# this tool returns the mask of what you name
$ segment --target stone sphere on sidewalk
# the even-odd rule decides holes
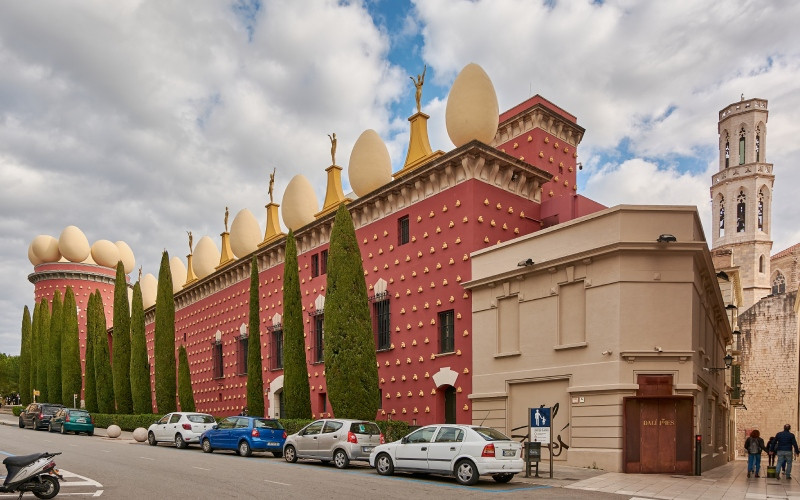
[[[112,425],[107,428],[107,433],[108,437],[112,438],[116,438],[120,436],[121,434],[121,428],[117,425]]]
[[[142,427],[138,427],[140,428],[136,428],[133,432],[133,438],[138,442],[143,442],[147,440],[147,429],[146,429]]]

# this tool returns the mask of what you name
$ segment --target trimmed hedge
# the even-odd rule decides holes
[[[24,408],[24,406],[20,405],[16,406],[14,406],[12,407],[12,411],[14,416],[19,417]]]
[[[111,425],[116,424],[124,431],[132,431],[139,427],[147,428],[162,417],[164,415],[150,414],[135,415],[113,414],[107,414],[93,413],[94,423],[95,427],[106,428]]]

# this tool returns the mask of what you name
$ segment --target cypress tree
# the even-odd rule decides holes
[[[32,399],[32,389],[30,384],[31,376],[31,339],[32,331],[30,311],[27,305],[24,308],[22,321],[21,332],[20,362],[19,366],[20,370],[19,375],[19,392],[21,404],[26,405],[30,403]]]
[[[94,354],[95,337],[97,317],[94,313],[95,309],[95,295],[91,294],[88,301],[86,313],[87,322],[86,329],[85,364],[85,385],[84,389],[85,407],[89,412],[99,412]]]
[[[117,265],[114,295],[113,326],[113,382],[118,414],[132,414],[133,406],[131,390],[130,365],[131,352],[130,339],[130,316],[127,292],[128,288],[123,264],[120,260]]]
[[[39,364],[38,360],[39,354],[39,333],[41,326],[41,305],[37,302],[34,307],[32,318],[32,323],[30,353],[30,372],[29,370],[30,380],[29,384],[31,392],[30,396],[32,401],[41,401],[41,399],[33,395],[34,391],[38,390],[38,368]]]
[[[156,302],[154,340],[156,405],[159,413],[168,413],[176,411],[176,396],[175,323],[175,312],[172,283],[168,252],[163,251],[159,272]]]
[[[98,409],[100,413],[109,414],[116,413],[113,382],[113,377],[111,369],[104,307],[99,289],[95,294],[96,298],[94,304],[94,308],[93,315],[95,318],[94,324],[95,330],[93,337],[94,359]]]
[[[351,216],[345,205],[341,204],[337,211],[331,234],[326,286],[324,359],[328,398],[338,418],[374,419],[380,406],[379,383],[375,345],[361,255]]]
[[[287,418],[294,419],[310,419],[312,415],[311,411],[310,394],[304,335],[302,301],[300,288],[296,242],[291,229],[287,237],[284,267],[284,289],[283,294],[284,314],[283,319],[284,325],[284,397]]]
[[[67,287],[62,308],[62,323],[61,360],[62,364],[61,379],[61,394],[62,404],[69,407],[73,405],[73,395],[77,394],[77,403],[80,404],[80,399],[82,383],[82,375],[77,310],[74,293],[71,287]]]
[[[179,349],[179,363],[178,367],[179,389],[179,398],[181,411],[188,412],[192,412],[196,411],[195,403],[192,389],[190,373],[187,353],[185,348],[182,344]]]
[[[37,389],[41,392],[38,401],[43,402],[49,402],[47,367],[47,354],[49,350],[50,322],[50,311],[47,299],[43,298],[40,303],[40,324],[38,332],[37,367]]]
[[[49,401],[55,403],[60,403],[62,399],[61,394],[61,343],[63,323],[63,309],[60,290],[56,290],[52,302],[52,314],[50,324],[50,330],[48,346],[48,363],[47,367],[48,389]]]
[[[249,319],[248,328],[249,334],[247,368],[248,372],[247,391],[247,406],[250,415],[263,416],[265,412],[264,404],[263,387],[259,311],[259,283],[257,258],[253,255],[251,263],[251,274],[249,308]]]
[[[149,366],[147,355],[142,295],[140,283],[138,281],[134,286],[133,291],[130,328],[131,332],[131,351],[130,370],[132,401],[135,414],[153,414]]]

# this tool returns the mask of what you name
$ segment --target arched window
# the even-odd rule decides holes
[[[764,255],[761,255],[759,258],[759,273],[764,273],[764,269],[765,259]]]
[[[745,130],[743,126],[740,131],[739,148],[739,164],[741,165],[745,163]]]
[[[758,202],[757,206],[758,212],[758,229],[763,232],[764,228],[764,194],[761,190],[758,195]]]
[[[740,191],[737,199],[737,232],[745,232],[745,224],[746,202],[746,197],[742,190]]]
[[[725,233],[725,213],[724,196],[720,196],[719,205],[719,224],[718,229],[719,229],[718,233],[719,237],[723,237]]]
[[[755,157],[756,162],[760,162],[760,127],[757,127],[757,133],[755,139],[755,151],[756,159]]]
[[[782,273],[778,272],[772,284],[772,294],[774,295],[778,294],[785,293],[786,287],[785,279]]]
[[[729,140],[726,133],[725,153],[725,168],[729,168],[730,153],[730,149]]]

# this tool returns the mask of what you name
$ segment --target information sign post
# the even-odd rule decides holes
[[[547,407],[541,407],[537,408],[529,408],[530,443],[542,443],[541,447],[546,447],[550,452],[550,478],[553,478],[553,471],[552,434],[551,408]],[[537,464],[537,475],[538,473],[538,462]]]

